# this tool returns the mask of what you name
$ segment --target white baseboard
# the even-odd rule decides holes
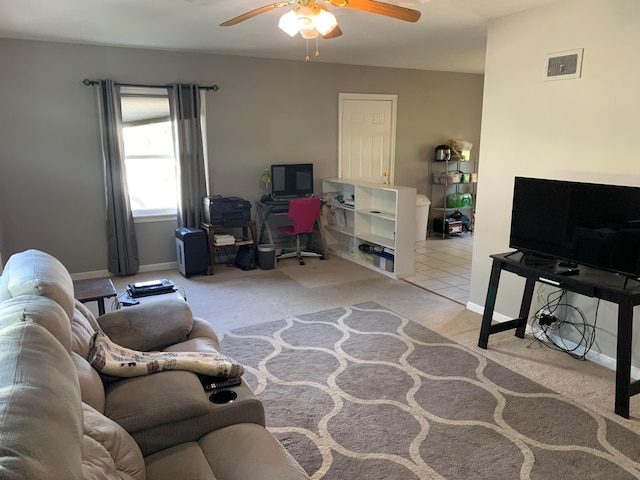
[[[177,270],[178,266],[177,261],[175,262],[168,262],[156,264],[144,265],[139,267],[139,273],[150,272],[154,271],[167,270]]]
[[[484,310],[484,306],[478,305],[471,302],[467,302],[466,306],[468,310],[470,310],[483,316]],[[500,323],[510,320],[512,318],[501,314],[494,311],[493,318],[496,321]]]
[[[139,267],[138,273],[142,273],[156,271],[177,269],[178,267],[177,262],[166,262],[155,264],[143,265]],[[81,280],[97,278],[105,278],[113,275],[107,270],[98,270],[100,271],[83,272],[71,274],[72,280]]]
[[[616,367],[616,359],[614,358],[592,349],[585,356],[585,358],[598,364],[615,371]],[[579,347],[576,343],[563,339],[564,344],[570,349],[577,349],[573,352],[578,355],[582,355],[584,351],[584,347]],[[467,302],[466,307],[469,310],[482,315],[484,312],[484,307],[471,302]],[[494,310],[493,320],[500,323],[513,319],[512,318],[496,312]],[[634,378],[640,378],[640,368],[631,366],[631,376]],[[529,324],[526,328],[526,333],[532,334],[532,330]]]

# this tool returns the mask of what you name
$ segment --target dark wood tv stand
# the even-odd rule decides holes
[[[640,283],[633,281],[629,282],[627,277],[613,273],[580,265],[578,275],[567,276],[555,273],[557,264],[533,264],[525,261],[525,256],[520,251],[491,255],[493,261],[480,332],[478,346],[487,350],[489,335],[515,328],[516,337],[524,338],[528,318],[535,286],[538,281],[575,293],[612,302],[618,305],[615,402],[615,413],[625,418],[629,418],[629,409],[630,397],[640,393],[640,381],[631,381],[631,362],[633,331],[633,311],[635,306],[640,304]],[[500,277],[502,271],[510,272],[526,279],[525,285],[518,318],[493,325],[492,321]]]

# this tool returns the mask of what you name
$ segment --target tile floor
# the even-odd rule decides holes
[[[468,302],[471,277],[471,267],[473,236],[470,232],[443,239],[440,235],[435,234],[428,236],[426,240],[416,242],[414,253],[414,275],[404,278],[408,282],[464,305]]]

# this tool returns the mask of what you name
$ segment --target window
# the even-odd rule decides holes
[[[168,92],[163,88],[121,87],[121,95],[125,164],[127,176],[129,196],[134,217],[145,217],[163,215],[176,215],[177,203],[176,164],[170,115]]]

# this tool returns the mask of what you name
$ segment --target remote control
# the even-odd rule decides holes
[[[577,268],[566,268],[568,269],[557,271],[555,271],[556,274],[566,276],[579,275],[580,270]]]
[[[202,381],[203,386],[206,391],[234,386],[241,384],[241,377],[231,378],[209,377]]]

